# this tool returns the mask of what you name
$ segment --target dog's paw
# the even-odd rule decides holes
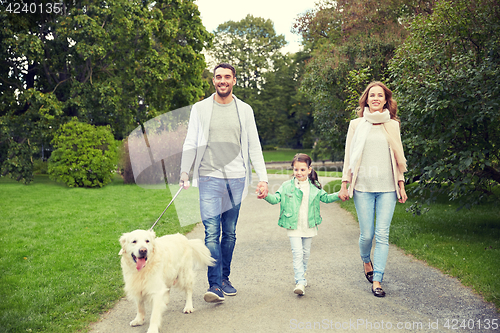
[[[183,309],[183,313],[188,314],[194,312],[194,308],[192,307],[186,307]]]
[[[130,322],[130,326],[135,327],[135,326],[139,326],[143,325],[144,321],[144,318],[140,319],[141,318],[135,318],[134,320]]]

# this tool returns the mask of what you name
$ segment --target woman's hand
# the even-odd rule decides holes
[[[349,199],[349,196],[347,188],[347,182],[342,182],[341,189],[338,194],[338,197],[343,201],[345,201]]]
[[[400,192],[401,197],[398,201],[401,203],[405,203],[408,198],[405,189],[403,180],[399,182]]]

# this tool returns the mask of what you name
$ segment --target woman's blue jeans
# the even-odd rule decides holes
[[[294,276],[296,284],[301,284],[305,286],[306,284],[305,274],[307,270],[308,260],[309,260],[312,241],[312,237],[289,237],[291,245],[293,260]]]
[[[397,199],[396,192],[361,192],[355,190],[353,197],[358,217],[360,229],[359,245],[361,258],[364,263],[369,263],[372,246],[372,242],[374,235],[376,243],[373,256],[373,264],[374,272],[373,281],[382,282],[388,255],[389,245],[389,235],[390,227]],[[375,218],[376,216],[376,222],[374,226]]]
[[[215,286],[222,287],[222,279],[229,279],[232,258],[236,240],[236,226],[245,184],[245,178],[231,179],[224,179],[212,177],[199,177],[200,210],[203,223],[205,227],[205,244],[211,252],[211,256],[216,260],[215,266],[209,266],[207,275],[210,287]]]

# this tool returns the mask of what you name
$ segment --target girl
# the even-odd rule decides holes
[[[307,282],[305,278],[312,240],[317,233],[317,226],[321,223],[322,219],[320,215],[320,201],[327,203],[339,200],[338,193],[329,194],[321,188],[316,172],[311,167],[311,158],[305,154],[296,154],[292,162],[293,172],[293,179],[284,182],[275,194],[269,194],[264,198],[268,203],[275,204],[281,202],[280,215],[278,225],[287,229],[287,233],[290,239],[293,257],[293,262],[296,286],[293,293],[300,295],[304,295]]]

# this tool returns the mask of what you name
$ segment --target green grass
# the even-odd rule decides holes
[[[5,178],[0,179],[0,332],[73,332],[85,329],[90,322],[98,320],[99,314],[112,307],[123,294],[123,285],[121,273],[118,240],[121,234],[136,229],[149,229],[171,199],[168,190],[147,190],[134,185],[125,185],[117,178],[112,184],[100,189],[68,188],[63,185],[50,181],[47,176],[36,176],[34,184],[26,186]],[[155,228],[158,235],[190,231],[193,226],[180,227],[173,207],[168,210]]]
[[[311,156],[311,149],[302,149],[300,150],[294,149],[278,148],[277,150],[273,150],[263,151],[264,160],[267,162],[290,162],[292,161],[295,154],[300,153],[309,154],[307,155]]]
[[[417,217],[405,211],[415,200],[411,198],[404,204],[397,204],[392,222],[390,236],[390,242],[403,249],[406,253],[426,262],[430,265],[439,269],[443,272],[459,279],[464,285],[469,286],[484,297],[486,301],[491,302],[500,310],[500,249],[500,208],[495,203],[491,203],[475,206],[470,210],[464,209],[457,211],[458,205],[442,199],[430,206],[430,211]],[[349,211],[356,219],[356,212],[353,199],[341,203],[341,207]],[[335,181],[327,184],[325,190],[332,192],[340,190],[340,181]]]
[[[303,153],[307,154],[311,157],[311,149],[305,149],[301,150],[293,149],[280,148],[276,150],[263,151],[264,159],[267,162],[286,162],[291,163],[295,154],[299,153]],[[320,177],[342,177],[342,172],[333,171],[315,170]],[[290,165],[290,169],[282,169],[284,168],[276,169],[268,169],[267,172],[269,174],[292,175],[293,173]]]
[[[321,177],[336,177],[341,178],[342,176],[342,172],[330,171],[317,171],[318,176]],[[288,175],[292,175],[293,171],[292,170],[284,169],[268,169],[267,172],[269,174]]]
[[[125,185],[118,179],[102,189],[72,189],[49,180],[47,176],[36,176],[34,184],[26,186],[5,178],[0,179],[0,332],[70,332],[85,331],[89,323],[98,320],[101,313],[112,307],[123,295],[123,285],[121,273],[118,240],[121,234],[136,229],[147,229],[153,224],[170,200],[170,193],[165,190],[147,190],[134,185]],[[458,277],[464,284],[472,287],[500,309],[500,209],[492,204],[475,207],[471,210],[456,211],[456,206],[440,201],[431,207],[430,212],[418,217],[404,211],[411,203],[397,205],[392,227],[390,241],[407,252],[450,275]],[[190,231],[194,225],[181,228],[172,206],[154,229],[158,235]],[[327,191],[339,191],[340,180],[326,185]],[[356,216],[353,201],[349,200],[341,205]]]

